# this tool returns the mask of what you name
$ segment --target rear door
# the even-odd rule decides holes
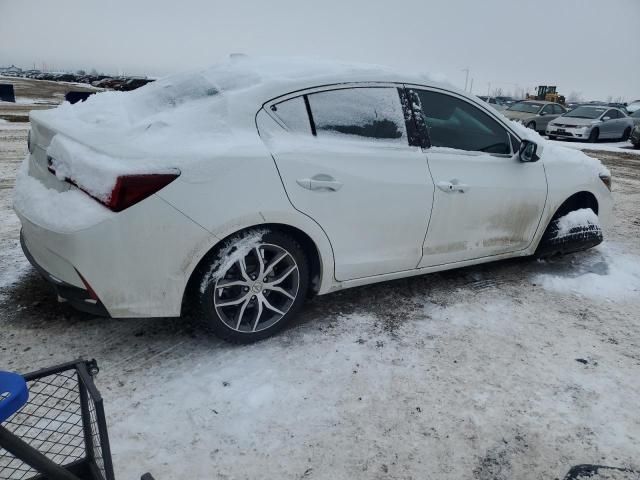
[[[541,110],[540,115],[536,121],[537,131],[544,131],[551,120],[557,117],[557,114],[555,113],[555,109],[553,104],[548,104]]]
[[[412,125],[410,110],[401,103],[402,90],[393,85],[376,84],[318,89],[268,103],[264,110],[279,127],[260,114],[258,127],[273,155],[287,193],[294,207],[316,221],[327,233],[334,251],[336,280],[346,280],[413,269],[419,262],[431,211],[434,188],[425,157],[420,147],[410,145],[407,124]]]
[[[409,94],[422,115],[419,124],[425,123],[431,145],[425,152],[436,187],[432,215],[424,245],[420,267],[446,264],[519,251],[530,245],[540,222],[546,199],[547,183],[542,162],[522,163],[515,153],[517,146],[515,137],[489,112],[456,94],[436,89],[410,87]]]
[[[608,109],[602,117],[603,121],[600,126],[601,133],[600,138],[608,138],[610,139],[615,137],[618,129],[618,112],[614,109]],[[608,120],[604,120],[605,116],[610,118]]]

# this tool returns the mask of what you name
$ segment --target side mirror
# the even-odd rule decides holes
[[[519,152],[519,158],[521,162],[533,162],[538,161],[540,157],[537,154],[537,144],[531,141],[527,140],[522,140],[520,145]]]
[[[607,121],[611,119],[611,117],[607,116],[606,116],[602,118],[602,121]]]

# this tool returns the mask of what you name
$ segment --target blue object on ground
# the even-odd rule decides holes
[[[0,371],[0,423],[2,423],[23,407],[28,402],[29,392],[26,382],[22,376],[16,373]]]

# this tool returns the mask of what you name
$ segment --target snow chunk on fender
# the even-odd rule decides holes
[[[175,169],[159,166],[149,160],[145,161],[141,159],[133,162],[106,155],[61,135],[57,134],[53,138],[47,150],[47,155],[57,178],[63,181],[68,179],[79,186],[90,195],[104,202],[108,201],[119,176],[145,173],[164,174],[175,173]]]
[[[210,284],[216,282],[223,277],[228,270],[237,262],[244,258],[251,250],[259,245],[263,237],[268,233],[268,229],[259,229],[235,236],[226,241],[213,264],[203,279],[200,286],[200,292],[204,293]]]
[[[599,226],[599,221],[597,215],[589,208],[584,208],[570,212],[557,220],[558,232],[557,230],[556,238],[563,237],[570,233],[574,228],[581,227],[588,227],[591,225]]]
[[[114,216],[115,214],[79,190],[73,189],[61,192],[46,187],[38,180],[28,175],[28,155],[20,167],[16,179],[14,194],[14,209],[24,216],[31,222],[45,228],[62,233],[72,232],[93,226]]]

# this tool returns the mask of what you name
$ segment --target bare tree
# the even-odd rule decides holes
[[[583,98],[581,92],[573,91],[572,91],[568,94],[567,98],[567,102],[579,102],[583,101]]]
[[[496,87],[498,88],[494,88],[491,94],[491,96],[495,98],[496,97],[503,96],[503,89],[500,87]]]

